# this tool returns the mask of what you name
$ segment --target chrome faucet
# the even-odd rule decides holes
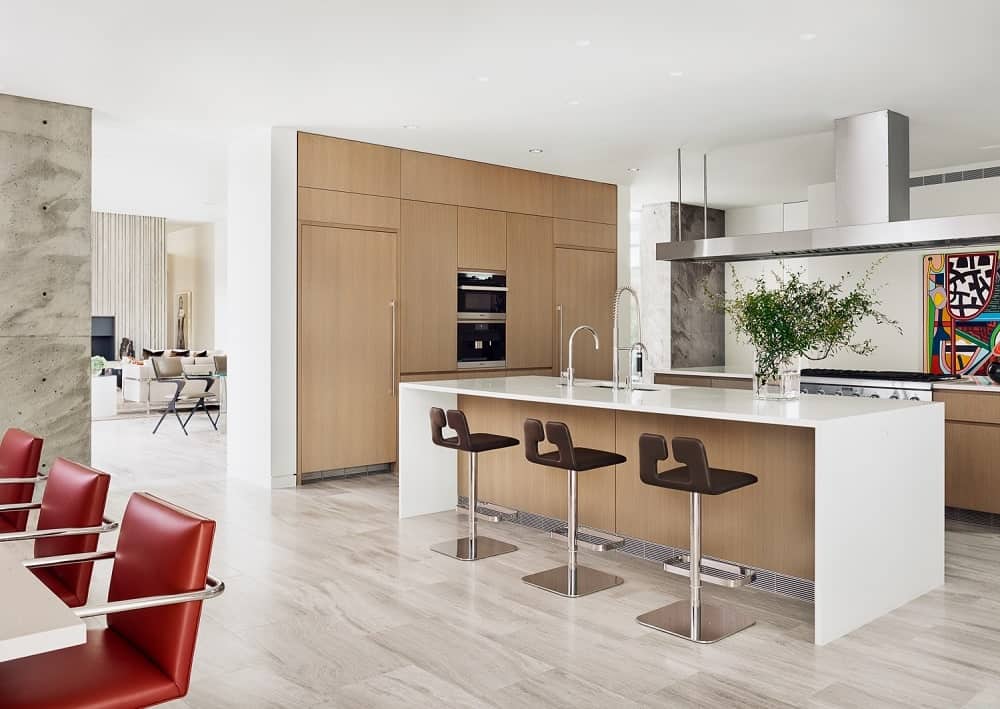
[[[624,293],[629,293],[632,297],[638,328],[638,339],[641,343],[641,316],[638,296],[631,287],[622,287],[616,291],[612,307],[613,323],[613,352],[612,375],[612,389],[621,389],[620,370],[620,355],[622,351],[632,352],[633,346],[621,347],[620,343],[619,322],[619,317],[621,298]]]
[[[593,337],[595,346],[595,350],[599,350],[599,338],[595,329],[588,325],[580,325],[574,329],[569,338],[568,348],[569,352],[568,361],[568,368],[562,373],[566,378],[566,387],[572,387],[575,379],[573,364],[573,344],[575,335],[582,330],[589,332]]]

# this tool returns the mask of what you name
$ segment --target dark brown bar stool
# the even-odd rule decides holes
[[[519,445],[517,438],[487,433],[470,433],[465,413],[459,410],[444,411],[434,406],[430,411],[432,441],[437,445],[469,453],[469,484],[468,536],[432,546],[432,550],[463,561],[472,561],[516,551],[516,546],[495,539],[477,536],[478,480],[478,453]],[[443,430],[446,425],[456,432],[456,436],[447,438],[443,437]]]
[[[730,587],[742,586],[753,579],[753,574],[734,566],[736,572],[716,577],[702,569],[701,534],[701,496],[725,494],[756,483],[759,479],[752,474],[709,467],[703,441],[694,438],[678,437],[673,439],[674,456],[683,466],[661,473],[657,472],[657,463],[668,458],[667,444],[664,436],[646,433],[639,436],[640,478],[644,484],[690,493],[690,555],[670,561],[689,561],[689,571],[683,571],[690,579],[690,600],[676,602],[641,615],[636,620],[641,624],[697,643],[713,643],[754,625],[755,621],[741,612],[725,607],[701,603],[702,579]],[[673,570],[669,561],[663,566],[669,571]],[[729,566],[716,561],[719,567]]]
[[[552,421],[545,423],[545,433],[540,420],[528,418],[524,423],[526,459],[540,465],[568,470],[568,517],[567,532],[568,564],[526,576],[522,580],[529,584],[566,597],[576,598],[610,588],[624,583],[620,577],[577,564],[578,492],[577,473],[623,463],[628,459],[616,453],[581,447],[574,447],[569,429],[565,423]],[[546,434],[549,442],[556,446],[556,450],[548,453],[539,453],[538,444],[546,439]]]

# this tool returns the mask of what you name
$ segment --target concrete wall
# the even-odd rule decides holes
[[[215,334],[215,270],[215,258],[216,252],[213,223],[186,225],[168,224],[166,236],[167,275],[165,316],[167,331],[166,346],[175,347],[177,342],[176,314],[177,294],[184,291],[192,292],[191,311],[191,327],[189,348],[193,350],[217,349]]]
[[[57,455],[86,463],[90,463],[90,443],[91,159],[91,109],[0,95],[0,370],[3,374],[3,392],[0,396],[0,427],[18,426],[44,437],[43,464],[46,468]]]

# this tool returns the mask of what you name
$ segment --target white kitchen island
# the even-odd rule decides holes
[[[459,493],[457,452],[431,444],[429,407],[464,408],[473,430],[521,436],[518,429],[526,415],[567,421],[579,446],[614,447],[630,461],[590,480],[590,490],[580,485],[583,523],[623,535],[680,546],[675,530],[687,530],[684,495],[649,488],[638,481],[635,447],[639,432],[700,436],[705,442],[711,465],[755,473],[761,484],[711,502],[704,515],[706,553],[715,557],[810,580],[814,585],[815,643],[826,644],[944,583],[944,407],[937,403],[807,396],[792,402],[761,401],[740,390],[644,385],[649,391],[617,391],[580,381],[570,390],[553,377],[529,377],[427,381],[399,385],[399,515],[403,517],[454,510]],[[536,505],[558,511],[560,491],[546,504],[543,487],[519,494],[549,472],[524,464],[522,448],[512,448],[508,457],[485,454],[480,463],[480,497],[518,509]],[[530,510],[559,517],[558,512]]]

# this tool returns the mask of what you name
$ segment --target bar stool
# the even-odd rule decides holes
[[[433,551],[464,561],[473,561],[516,551],[517,547],[502,541],[477,535],[478,483],[478,453],[515,446],[520,443],[516,438],[488,433],[470,433],[465,413],[460,410],[450,410],[446,412],[439,408],[431,407],[430,414],[432,440],[438,446],[465,451],[469,454],[468,485],[469,489],[468,536],[431,546]],[[456,436],[447,438],[443,437],[443,429],[446,425],[456,432]]]
[[[627,459],[617,453],[581,447],[574,447],[569,429],[565,423],[551,421],[546,423],[544,434],[541,421],[530,418],[524,422],[526,459],[536,464],[568,470],[568,515],[567,534],[568,564],[523,577],[526,583],[566,597],[575,598],[607,589],[623,583],[623,578],[577,564],[578,490],[578,472],[586,471],[624,463]],[[539,453],[538,444],[546,439],[546,434],[549,442],[556,446],[556,450],[546,453]]]
[[[703,441],[694,438],[678,437],[673,439],[674,456],[684,466],[661,473],[657,472],[657,462],[668,458],[667,444],[663,436],[645,433],[640,436],[639,443],[641,481],[648,485],[690,493],[690,554],[689,558],[690,600],[676,602],[636,617],[639,624],[699,643],[713,643],[754,625],[755,620],[735,609],[701,603],[702,575],[709,581],[714,577],[702,571],[701,533],[701,496],[724,494],[757,483],[759,479],[752,474],[709,467]],[[737,573],[720,578],[719,584],[732,587],[741,586],[753,579],[753,574],[740,569]]]

